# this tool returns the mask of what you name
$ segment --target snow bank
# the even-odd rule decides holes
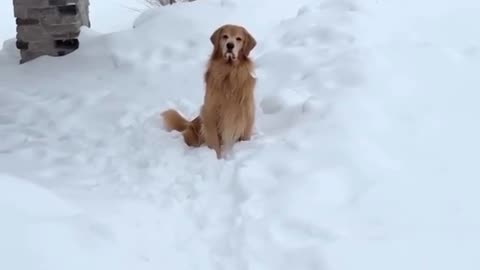
[[[19,178],[4,174],[0,174],[0,211],[1,215],[0,236],[0,268],[24,270],[37,269],[82,269],[94,267],[112,267],[116,269],[126,269],[125,260],[117,250],[115,240],[102,225],[85,217],[78,208],[73,206],[56,196],[52,192]],[[121,259],[115,260],[110,259],[117,256]]]

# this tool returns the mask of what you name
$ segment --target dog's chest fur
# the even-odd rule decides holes
[[[212,64],[205,74],[206,90],[205,101],[206,104],[215,105],[224,108],[223,110],[233,106],[237,107],[236,110],[240,109],[249,103],[253,102],[256,79],[252,75],[252,67],[249,63],[241,64],[234,66],[222,63],[212,63]]]
[[[222,143],[231,144],[244,134],[246,130],[254,118],[254,89],[256,80],[252,75],[252,65],[248,62],[234,66],[221,63],[211,63],[205,74],[206,90],[204,102],[204,113],[201,117],[207,117],[215,120],[219,134],[222,139]]]

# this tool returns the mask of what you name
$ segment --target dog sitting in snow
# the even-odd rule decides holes
[[[254,62],[249,58],[249,54],[256,45],[256,41],[248,31],[242,26],[227,24],[219,28],[212,34],[210,39],[214,47],[208,63],[204,78],[206,85],[206,89],[204,97],[204,103],[200,111],[200,115],[193,120],[189,121],[172,108],[162,113],[164,124],[167,130],[175,130],[181,132],[187,145],[194,147],[198,147],[204,144],[215,151],[219,160],[226,151],[231,149],[236,142],[251,139],[255,116],[254,90],[256,82],[254,75]]]

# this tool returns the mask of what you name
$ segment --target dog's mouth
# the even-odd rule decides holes
[[[224,56],[225,59],[230,62],[231,61],[237,60],[236,59],[236,57],[234,53],[232,52],[226,52]]]

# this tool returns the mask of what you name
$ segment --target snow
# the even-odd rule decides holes
[[[297,1],[205,0],[150,9],[137,1],[92,1],[92,29],[83,28],[80,50],[61,58],[44,57],[20,66],[14,40],[6,40],[0,55],[0,269],[30,270],[97,269],[297,269],[301,270],[400,269],[480,269],[477,253],[480,234],[477,157],[480,150],[477,102],[479,98],[480,36],[476,27],[479,1],[399,1],[307,0]],[[179,133],[164,131],[158,113],[172,107],[191,117],[197,115],[203,96],[203,73],[211,48],[209,36],[216,27],[227,22],[245,25],[259,42],[252,54],[257,66],[258,85],[256,90],[257,120],[253,140],[236,144],[229,160],[217,160],[214,152],[206,148],[193,149],[185,146]],[[9,18],[1,15],[0,26],[8,25]],[[14,37],[13,31],[7,32],[0,39]],[[11,5],[3,4],[2,13]]]
[[[130,27],[137,16],[149,6],[144,1],[140,0],[94,0],[90,1],[89,13],[91,21],[91,26],[96,32],[107,33],[121,31]]]

